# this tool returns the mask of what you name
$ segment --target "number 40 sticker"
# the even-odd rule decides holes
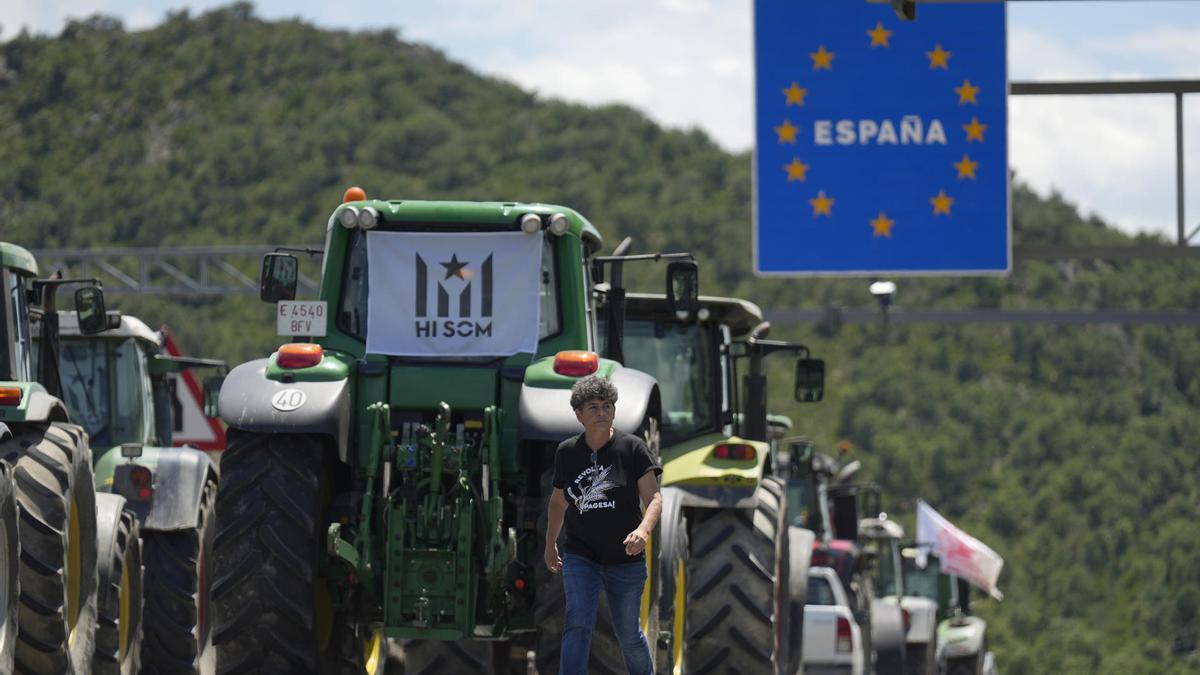
[[[289,388],[280,391],[273,396],[271,401],[274,408],[280,411],[285,412],[293,411],[301,407],[306,403],[306,393],[299,389]]]

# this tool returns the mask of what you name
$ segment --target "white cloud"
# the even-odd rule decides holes
[[[22,29],[26,28],[32,31],[44,30],[42,17],[43,13],[40,3],[35,0],[6,0],[3,8],[0,12],[0,38],[10,38],[20,33]]]
[[[1152,61],[1160,66],[1156,73],[1157,77],[1193,78],[1200,75],[1200,26],[1183,27],[1173,26],[1159,26],[1150,30],[1113,40],[1107,40],[1097,44],[1097,49],[1116,59],[1138,57]]]

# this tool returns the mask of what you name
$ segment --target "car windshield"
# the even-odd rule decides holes
[[[830,582],[826,578],[819,576],[810,576],[808,580],[807,599],[805,604],[814,605],[837,605],[836,598]]]
[[[110,447],[126,442],[145,442],[147,419],[143,404],[143,379],[145,375],[136,343],[133,339],[117,340],[75,340],[65,339],[61,341],[60,372],[64,396],[73,420],[82,425],[88,433],[93,447]]]
[[[644,320],[631,320],[626,323],[624,341],[625,365],[650,374],[659,382],[664,411],[663,443],[669,445],[715,428],[718,397],[716,390],[716,362],[712,331],[695,324],[685,325]]]

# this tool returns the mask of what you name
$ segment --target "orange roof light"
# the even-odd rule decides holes
[[[19,406],[22,398],[22,389],[15,387],[0,387],[0,406],[11,407]]]
[[[309,343],[289,343],[281,346],[276,357],[276,363],[280,368],[293,369],[308,368],[319,364],[323,358],[323,351],[321,345]]]
[[[553,368],[554,372],[561,375],[573,377],[583,377],[597,372],[599,368],[599,358],[596,353],[588,351],[570,350],[558,352],[555,357]]]
[[[346,203],[354,201],[365,201],[367,198],[365,191],[360,187],[352,186],[345,191],[343,198],[342,203]]]

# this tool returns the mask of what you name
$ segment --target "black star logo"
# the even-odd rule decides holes
[[[446,268],[446,274],[443,280],[448,279],[452,276],[456,276],[461,279],[466,280],[462,270],[470,263],[466,262],[458,262],[456,254],[453,254],[451,262],[444,262],[438,263]]]

